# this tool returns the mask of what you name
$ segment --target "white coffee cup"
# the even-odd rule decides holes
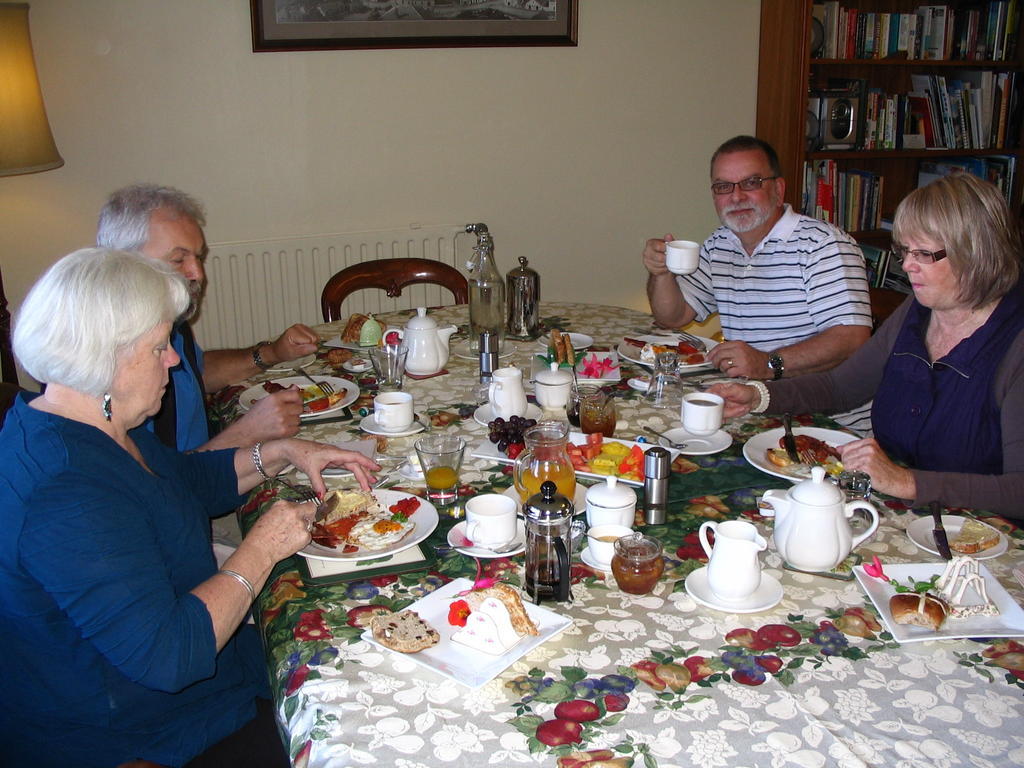
[[[707,436],[715,434],[721,427],[723,419],[724,399],[718,395],[705,392],[693,392],[684,396],[682,402],[681,417],[683,428],[692,435]]]
[[[480,494],[468,500],[465,505],[466,521],[466,537],[477,546],[492,548],[508,543],[516,537],[518,502],[505,494]]]
[[[594,561],[599,564],[609,566],[614,555],[614,544],[619,538],[632,534],[633,530],[628,527],[620,525],[602,525],[592,527],[587,531],[588,543],[588,548]]]
[[[381,393],[374,398],[374,406],[373,421],[378,428],[384,431],[396,432],[408,429],[412,424],[415,418],[413,399],[412,395],[406,392],[397,391]]]
[[[717,523],[711,520],[703,523],[698,532],[698,538],[709,559],[707,569],[708,585],[712,593],[724,602],[737,602],[746,599],[756,591],[761,582],[761,568],[758,554],[767,548],[766,541],[752,524],[742,521],[735,520]],[[715,534],[714,546],[709,543],[707,530],[713,530]]]
[[[692,273],[697,270],[699,263],[700,244],[686,240],[674,240],[666,243],[666,266],[669,271],[679,275]]]

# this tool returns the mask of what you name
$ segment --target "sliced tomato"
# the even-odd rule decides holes
[[[698,352],[699,350],[692,345],[684,342],[680,342],[677,346],[677,352],[681,355],[690,355]]]
[[[683,359],[683,363],[687,365],[697,365],[706,362],[706,358],[703,354],[698,352],[699,353],[689,354]]]
[[[311,412],[316,412],[326,410],[329,406],[329,400],[326,396],[318,399],[308,401],[305,405],[306,409]]]
[[[634,445],[620,463],[618,467],[618,471],[620,475],[626,475],[630,473],[636,473],[640,471],[643,465],[644,454],[639,445]]]

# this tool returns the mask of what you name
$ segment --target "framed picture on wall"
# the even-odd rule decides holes
[[[275,51],[393,48],[512,46],[576,46],[578,0],[250,0],[254,51]]]

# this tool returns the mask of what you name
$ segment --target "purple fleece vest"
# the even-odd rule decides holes
[[[992,389],[997,369],[1010,343],[1024,328],[1024,283],[1023,279],[1002,299],[986,323],[934,364],[930,363],[924,340],[931,311],[915,301],[910,308],[888,359],[872,410],[872,423],[875,437],[888,456],[916,469],[984,474],[998,474],[1003,472],[1000,414]]]

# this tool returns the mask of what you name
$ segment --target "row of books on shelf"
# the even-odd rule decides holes
[[[881,206],[884,178],[877,174],[856,169],[840,170],[835,160],[812,160],[804,163],[804,178],[802,200],[802,209],[805,214],[834,224],[839,228],[849,231],[859,231],[879,228],[881,223]]]
[[[864,79],[829,79],[830,86],[840,90],[856,108],[859,129],[856,143],[851,148],[870,150],[885,149],[1012,149],[1020,145],[1023,100],[1021,96],[1022,78],[1017,71],[967,70],[952,70],[947,74],[910,74],[912,92],[891,94],[876,88],[868,88]]]
[[[820,49],[811,53],[816,57],[831,59],[876,59],[896,57],[918,60],[972,60],[1005,61],[1014,59],[1016,54],[1019,0],[994,0],[978,3],[973,7],[952,7],[948,5],[921,5],[912,13],[872,12],[857,8],[842,8],[837,0],[829,0],[812,7],[813,18],[820,27],[822,36]]]
[[[868,171],[853,169],[840,169],[836,160],[825,159],[805,161],[801,206],[803,214],[829,222],[846,231],[857,232],[890,228],[882,216],[884,177]],[[959,173],[970,173],[993,183],[1007,199],[1011,199],[1016,169],[1017,158],[1013,156],[986,156],[982,157],[945,157],[940,160],[924,160],[919,164],[917,183],[918,187],[924,186],[941,177]]]

